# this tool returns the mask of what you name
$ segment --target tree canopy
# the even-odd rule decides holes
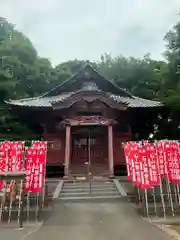
[[[48,59],[40,57],[32,43],[24,34],[16,30],[15,26],[4,18],[0,16],[0,103],[1,107],[0,120],[0,133],[9,132],[22,132],[25,127],[12,117],[7,110],[3,101],[10,98],[17,99],[36,96],[41,94],[52,88],[69,77],[83,66],[86,61],[81,61],[76,59],[61,63],[54,67],[52,67],[51,63]],[[103,54],[100,61],[91,63],[96,69],[120,86],[137,96],[148,99],[159,100],[165,103],[170,108],[169,115],[166,119],[162,120],[165,127],[169,126],[175,137],[179,129],[180,113],[180,23],[177,23],[166,35],[164,39],[167,44],[164,54],[165,60],[153,60],[150,55],[146,54],[143,58],[126,57],[117,54],[117,58],[107,54]]]

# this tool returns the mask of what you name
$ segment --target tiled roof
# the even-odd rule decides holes
[[[120,95],[127,97],[131,97],[132,95],[126,90],[118,86],[113,80],[109,80],[107,77],[103,76],[95,69],[89,64],[85,64],[82,68],[69,78],[62,82],[54,88],[47,92],[42,96],[46,97],[53,96],[63,93],[61,92],[65,92],[70,91],[68,92],[74,91],[75,88],[74,87],[78,81],[82,84],[84,81],[89,80],[87,85],[83,87],[87,88],[97,88],[97,85],[102,87],[100,89],[106,92],[115,92]],[[92,86],[92,82],[90,82],[93,78],[94,83]],[[96,85],[95,83],[96,81]]]
[[[128,105],[128,106],[132,108],[145,107],[160,107],[164,105],[161,102],[149,100],[141,98],[136,97],[134,96],[131,98],[127,97],[123,97],[112,94],[109,94],[109,95],[111,98],[119,103],[123,103]]]
[[[53,103],[62,102],[67,99],[71,97],[73,95],[80,92],[81,92],[86,89],[81,89],[81,90],[74,92],[67,93],[63,93],[60,95],[49,97],[45,97],[41,96],[41,97],[30,98],[18,100],[12,100],[6,103],[16,106],[33,107],[52,107]],[[145,99],[136,97],[135,96],[129,97],[124,97],[116,95],[109,93],[105,93],[107,96],[115,101],[120,104],[127,104],[128,107],[132,108],[155,107],[159,107],[163,106],[163,104],[159,102]],[[90,89],[87,91],[96,90],[94,89]],[[98,92],[101,92],[101,90],[97,89]]]
[[[125,90],[117,86],[106,78],[102,76],[94,69],[89,65],[85,65],[84,67],[69,79],[57,86],[53,89],[46,93],[38,97],[24,99],[16,100],[10,100],[6,103],[12,106],[23,107],[52,108],[53,104],[58,103],[62,103],[66,100],[77,94],[81,93],[85,93],[89,92],[90,94],[99,93],[108,98],[112,101],[112,100],[116,103],[116,107],[119,104],[124,104],[131,108],[155,107],[160,107],[164,105],[159,102],[149,100],[140,98],[133,96]],[[69,86],[65,88],[64,93],[62,89],[64,85],[70,84],[73,87],[70,89],[74,88],[72,80],[77,80],[76,78],[81,76],[84,72],[85,75],[86,73],[90,74],[91,78],[85,79],[83,75],[83,81],[79,83],[82,84],[78,90],[69,90],[67,93]],[[99,81],[102,80],[105,84],[105,89],[103,88],[103,84],[101,84],[99,89]]]
[[[11,100],[5,103],[11,104],[10,105],[18,106],[31,107],[52,107],[52,103],[61,102],[66,99],[70,97],[73,93],[63,93],[60,95],[49,97],[44,97],[40,96],[40,97],[29,98],[17,100]]]

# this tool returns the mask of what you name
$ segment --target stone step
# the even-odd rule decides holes
[[[100,192],[111,191],[115,191],[113,192],[118,191],[116,188],[107,188],[101,189],[103,188],[99,189],[101,188],[76,188],[72,189],[62,189],[61,192],[89,192],[90,190],[94,192]]]
[[[110,189],[116,190],[117,188],[114,186],[108,186],[104,187],[96,186],[89,186],[83,187],[79,186],[77,187],[65,187],[61,190],[65,190],[70,191],[76,189],[80,191],[81,190],[86,190],[91,189],[98,190],[105,189],[103,190]]]
[[[80,177],[79,179],[73,180],[65,180],[64,183],[66,184],[73,183],[77,183],[75,184],[82,183],[80,184],[85,183],[90,183],[88,182],[97,183],[101,183],[105,184],[108,183],[112,183],[114,182],[108,179],[109,178],[99,177],[95,177],[94,175],[94,179],[90,178],[88,181],[88,178],[84,177]]]
[[[68,193],[61,193],[60,198],[63,197],[73,197],[74,195],[74,197],[78,196],[76,197],[91,196],[122,196],[118,193],[120,192],[107,191],[105,192],[100,192],[102,193],[98,192],[82,192],[78,193],[74,192]]]
[[[88,190],[90,191],[84,191],[74,192],[76,191],[72,192],[66,192],[62,191],[60,196],[63,195],[74,195],[87,194],[102,195],[108,193],[108,196],[110,194],[114,195],[115,194],[120,194],[118,193],[120,192],[111,190],[107,191],[92,191]]]
[[[123,198],[119,195],[111,196],[108,195],[98,196],[86,195],[88,196],[82,196],[66,197],[60,197],[59,200],[64,201],[69,201],[84,200],[91,200],[92,202],[93,198],[95,200],[109,200],[107,199],[111,200],[119,199]]]
[[[64,192],[80,192],[84,191],[82,192],[87,191],[91,190],[90,189],[89,186],[88,188],[77,188],[73,187],[75,188],[70,188],[66,189],[68,188],[63,188],[63,191],[62,189],[61,193]],[[98,188],[94,187],[95,188],[91,188],[92,191],[96,192],[101,191],[99,192],[104,191],[117,191],[117,188],[115,187]]]
[[[93,182],[95,181],[91,182],[77,182],[73,181],[75,182],[66,183],[65,181],[64,186],[74,186],[72,185],[76,186],[80,186],[78,185],[83,186],[88,186],[89,184],[97,186],[97,185],[104,186],[111,185],[112,186],[115,184],[112,182],[104,182],[106,183],[102,182]]]
[[[107,197],[110,199],[115,197],[119,198],[123,196],[122,195],[118,189],[114,181],[112,180],[100,179],[102,180],[93,180],[92,179],[91,184],[89,182],[85,181],[65,181],[61,190],[60,194],[59,199],[67,199],[65,200],[74,199],[82,199],[87,198],[89,199],[94,198],[103,199]]]
[[[83,185],[77,184],[79,185],[74,184],[72,185],[64,185],[63,188],[66,189],[80,188],[84,188],[82,189],[87,188],[91,188],[89,187],[94,188],[111,188],[109,187],[113,188],[116,186],[112,184],[103,185],[97,184],[98,185],[94,184],[89,184]]]

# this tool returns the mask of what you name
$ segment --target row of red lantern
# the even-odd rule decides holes
[[[180,183],[180,144],[176,141],[170,141],[164,140],[162,141],[157,141],[153,143],[150,143],[146,141],[140,142],[128,142],[124,144],[124,150],[128,175],[128,177],[133,183],[142,188],[150,188],[154,185],[159,185],[161,181],[161,178],[167,178],[170,182],[175,183]]]
[[[9,171],[17,171],[24,170],[28,172],[28,173],[25,178],[25,182],[24,189],[26,191],[40,192],[44,183],[45,172],[46,150],[47,145],[46,142],[40,141],[32,141],[32,143],[31,147],[24,147],[24,142],[14,142],[6,141],[0,143],[0,172]],[[6,187],[7,187],[8,191],[12,191],[15,181],[12,180]],[[4,186],[4,182],[0,180],[0,188],[1,190]],[[31,177],[31,181],[29,181],[29,176]]]

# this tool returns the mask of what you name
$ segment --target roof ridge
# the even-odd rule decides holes
[[[59,87],[68,82],[72,79],[84,69],[85,69],[85,66],[86,68],[88,64],[86,64],[81,68],[80,69],[80,70],[75,73],[70,77],[65,80],[61,83],[59,84],[55,87],[51,89],[43,94],[41,95],[44,96],[48,96],[46,95],[55,90]]]
[[[122,91],[132,97],[131,93],[130,93],[122,88],[120,87],[115,83],[111,80],[100,73],[89,64],[89,65],[96,73],[97,74],[108,81],[109,82],[114,85],[114,86]]]
[[[86,63],[84,66],[79,69],[80,70],[75,73],[70,77],[66,79],[66,80],[59,84],[55,87],[51,89],[40,96],[46,96],[57,89],[63,85],[67,83],[72,79],[74,78],[85,69],[88,67],[91,69],[98,75],[102,78],[103,78],[111,84],[116,88],[120,90],[126,94],[130,97],[132,97],[132,96],[128,91],[123,89],[123,88],[120,87],[115,83],[111,80],[104,76],[95,69],[90,63]]]

